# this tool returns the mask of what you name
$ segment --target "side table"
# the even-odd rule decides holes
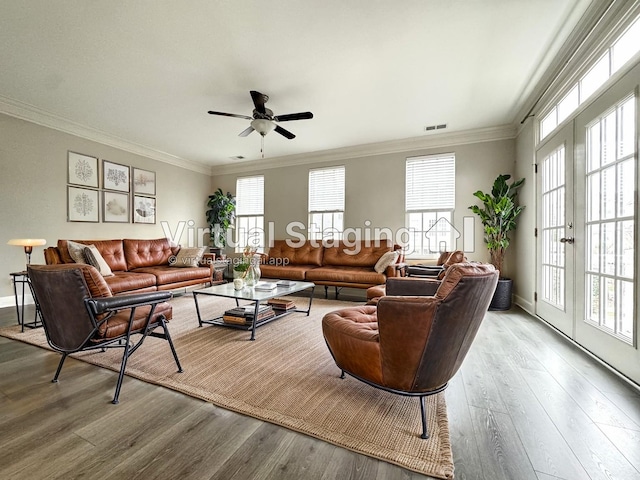
[[[215,260],[213,263],[214,268],[214,272],[212,280],[211,285],[216,285],[226,283],[224,276],[224,274],[230,262],[228,259],[223,259],[221,260]]]
[[[41,313],[27,271],[9,273],[11,274],[16,305],[16,311],[19,325],[21,326],[21,331],[24,332],[24,327],[33,328],[37,328],[43,326]],[[25,289],[25,285],[28,285],[30,291],[35,305],[35,312],[34,319],[31,323],[25,321],[24,311],[25,307],[24,303]],[[18,294],[18,284],[21,284],[21,300],[19,303]]]
[[[216,285],[221,284],[226,282],[224,275],[230,260],[225,258],[224,259],[216,258],[216,255],[212,253],[205,253],[203,256],[202,263],[209,265],[213,265],[214,271],[212,275],[211,281],[211,285]]]

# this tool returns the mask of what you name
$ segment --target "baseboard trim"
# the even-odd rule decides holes
[[[16,300],[14,296],[7,296],[3,297],[0,297],[0,308],[12,307],[15,308],[16,306]],[[34,304],[33,298],[29,295],[25,295],[24,301],[24,305],[30,305]],[[18,296],[18,304],[22,303],[21,302],[21,298],[22,297]]]

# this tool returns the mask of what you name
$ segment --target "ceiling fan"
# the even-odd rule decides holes
[[[274,116],[272,110],[265,107],[265,103],[269,100],[268,96],[257,91],[250,91],[251,96],[255,107],[253,111],[253,117],[242,115],[213,111],[208,111],[208,114],[240,118],[251,120],[250,126],[239,134],[240,137],[246,137],[255,130],[263,137],[271,131],[274,130],[288,139],[296,138],[294,134],[278,125],[274,122],[282,122],[295,120],[312,119],[314,115],[310,112],[304,112],[281,115]]]

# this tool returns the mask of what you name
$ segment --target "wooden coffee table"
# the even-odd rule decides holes
[[[204,324],[215,325],[245,330],[251,330],[251,335],[250,340],[255,340],[255,331],[257,327],[265,324],[294,312],[304,313],[308,316],[311,308],[315,283],[300,281],[295,281],[292,285],[286,286],[278,286],[274,289],[270,290],[259,290],[252,287],[245,287],[239,291],[234,289],[233,283],[211,286],[206,288],[194,290],[193,295],[200,328]],[[245,325],[225,323],[222,316],[211,319],[202,319],[198,299],[198,295],[204,295],[236,299],[236,306],[240,305],[240,300],[245,300],[253,303],[254,307],[254,313],[251,325]],[[295,309],[286,310],[272,317],[256,321],[260,305],[271,299],[290,295],[307,289],[311,289],[307,310]],[[276,282],[279,280],[264,280],[263,281]]]

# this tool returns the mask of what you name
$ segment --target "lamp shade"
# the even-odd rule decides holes
[[[33,239],[29,238],[27,239],[12,239],[7,242],[8,245],[13,245],[18,246],[29,247],[45,245],[47,240],[43,239]]]

